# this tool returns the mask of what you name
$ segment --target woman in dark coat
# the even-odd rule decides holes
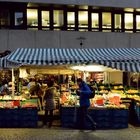
[[[48,88],[45,93],[44,99],[45,103],[45,114],[44,121],[44,125],[47,125],[48,121],[49,123],[49,127],[53,126],[52,125],[53,119],[53,112],[55,108],[55,102],[54,97],[56,92],[56,88],[54,86],[54,81],[51,80],[51,81],[47,83],[48,87]]]

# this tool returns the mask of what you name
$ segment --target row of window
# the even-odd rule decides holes
[[[42,9],[38,7],[36,8],[31,8],[27,7],[14,9],[4,8],[0,8],[0,28],[17,29],[22,29],[43,30],[65,30],[86,31],[93,31],[114,32],[140,32],[140,13],[138,12],[127,12],[123,11],[119,12],[114,10],[112,11],[99,10],[81,9],[74,9],[70,10],[66,8],[62,8],[57,9],[53,8],[42,8]]]

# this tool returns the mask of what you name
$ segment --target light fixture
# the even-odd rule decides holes
[[[85,39],[87,38],[83,37],[80,36],[80,37],[76,39],[80,41],[80,47],[83,48],[83,44]]]
[[[110,71],[116,71],[116,69],[114,69],[100,65],[94,65],[96,64],[92,65],[86,65],[78,66],[74,66],[70,67],[71,69],[76,70],[90,72],[97,72]]]

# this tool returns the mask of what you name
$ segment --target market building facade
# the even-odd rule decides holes
[[[81,47],[86,48],[135,48],[139,47],[140,18],[139,3],[137,0],[133,1],[134,2],[129,1],[125,2],[123,1],[119,2],[115,0],[110,2],[111,1],[96,1],[98,0],[90,1],[70,1],[68,2],[59,0],[59,2],[55,1],[20,1],[20,2],[12,0],[2,1],[0,3],[0,29],[0,42],[1,46],[0,49],[1,51],[10,50],[14,50],[17,48],[47,48],[77,48]]]

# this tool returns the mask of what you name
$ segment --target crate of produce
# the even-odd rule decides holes
[[[27,99],[29,100],[21,101],[20,102],[20,107],[23,108],[37,108],[38,106],[38,100],[36,99]]]

